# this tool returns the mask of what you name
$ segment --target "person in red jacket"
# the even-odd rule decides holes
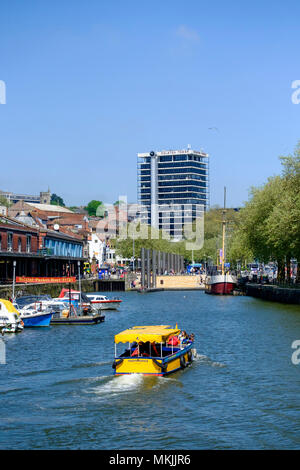
[[[177,336],[171,336],[169,339],[167,344],[173,346],[171,345],[176,346],[179,344],[179,340]]]

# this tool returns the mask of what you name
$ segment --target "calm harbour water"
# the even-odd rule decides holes
[[[292,342],[300,337],[300,307],[265,302],[248,297],[219,297],[206,295],[202,292],[176,292],[152,293],[143,295],[136,293],[119,293],[123,303],[118,311],[106,311],[105,323],[86,326],[54,326],[43,329],[26,329],[20,335],[4,335],[6,347],[6,365],[0,364],[0,449],[280,449],[300,448],[300,365],[291,364]],[[147,324],[168,324],[175,326],[177,321],[180,328],[196,335],[195,345],[198,355],[192,366],[167,378],[145,377],[138,375],[115,377],[111,374],[114,351],[113,337],[116,333],[131,326]]]

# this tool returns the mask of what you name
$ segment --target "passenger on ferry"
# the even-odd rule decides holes
[[[188,336],[185,330],[184,330],[179,334],[179,338],[181,342],[182,343],[186,343],[188,339]]]
[[[177,337],[179,336],[171,336],[169,339],[167,344],[169,345],[167,346],[177,346],[180,342],[179,338]]]
[[[160,355],[157,350],[155,342],[152,342],[151,345],[151,356],[154,357],[160,357]]]
[[[191,333],[188,338],[188,339],[190,342],[194,342],[195,336],[193,333]]]

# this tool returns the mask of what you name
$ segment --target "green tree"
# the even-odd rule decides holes
[[[99,213],[99,211],[103,206],[103,202],[101,201],[95,200],[91,200],[84,209],[88,211],[88,215],[92,216],[96,216],[97,214],[97,208]]]
[[[118,200],[112,205],[117,206],[119,206],[123,204],[125,204],[125,202],[121,200],[122,201]]]
[[[285,277],[285,267],[287,267],[287,278],[290,274],[290,261],[292,257],[300,261],[300,195],[299,191],[300,185],[300,143],[298,143],[293,155],[281,156],[282,170],[282,175],[269,178],[266,184],[259,188],[251,188],[250,199],[245,205],[240,212],[233,238],[230,254],[233,260],[244,259],[250,256],[263,262],[276,261],[278,265],[278,280],[282,281]],[[297,276],[300,283],[300,269],[298,269]]]
[[[58,205],[64,207],[65,207],[65,205],[63,199],[59,196],[54,193],[51,196],[50,204],[51,203],[53,205]]]
[[[8,200],[8,199],[1,195],[0,196],[0,205],[4,206],[8,208],[13,204]]]

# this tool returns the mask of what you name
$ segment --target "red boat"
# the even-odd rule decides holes
[[[60,293],[60,294],[58,298],[63,299],[67,302],[74,301],[74,302],[79,304],[81,299],[81,305],[84,311],[90,310],[91,306],[91,303],[87,296],[83,293],[79,291],[74,290],[65,288],[63,288]]]
[[[97,309],[116,310],[119,306],[122,301],[121,299],[110,299],[107,297],[103,295],[97,294],[87,294],[87,296],[92,305]]]
[[[207,277],[205,288],[205,293],[217,295],[227,295],[232,293],[237,284],[237,277],[225,271],[225,247],[226,217],[225,219],[226,211],[226,188],[224,188],[224,205],[222,223],[222,248],[220,251],[220,256],[221,274],[215,274]]]
[[[229,273],[227,274],[220,274],[214,275],[208,278],[205,287],[205,293],[217,295],[230,295],[233,291],[237,284],[237,278]]]

